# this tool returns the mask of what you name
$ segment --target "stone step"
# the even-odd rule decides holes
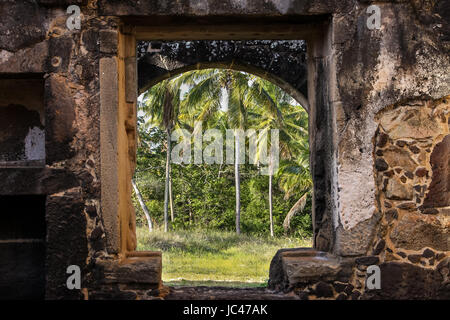
[[[168,295],[163,298],[166,300],[193,300],[191,299],[200,300],[297,300],[300,298],[292,292],[290,293],[281,293],[265,288],[239,288],[217,287],[212,287],[200,286],[198,287],[170,287]]]
[[[159,287],[161,284],[162,260],[161,252],[145,251],[141,251],[139,252],[127,252],[124,258],[117,260],[101,260],[97,261],[97,266],[99,266],[103,275],[103,283],[108,284],[112,284],[141,285],[151,287]]]
[[[344,259],[329,253],[320,251],[310,248],[295,248],[293,249],[282,249],[278,251],[272,260],[269,273],[269,289],[286,292],[299,287],[304,287],[322,281],[328,282],[339,281],[347,281],[351,274],[353,259]]]

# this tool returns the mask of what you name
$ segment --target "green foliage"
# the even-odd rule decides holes
[[[175,220],[171,223],[171,230],[186,230],[194,228],[203,228],[209,230],[220,230],[233,231],[235,227],[235,193],[233,165],[182,165],[172,164],[172,185],[174,201]],[[259,235],[266,235],[269,231],[268,200],[268,176],[260,175],[258,169],[252,165],[246,164],[241,166],[241,228],[244,233]],[[159,154],[160,160],[154,159],[151,166],[147,166],[140,171],[140,161],[136,174],[136,181],[156,225],[160,226],[163,222],[164,167],[165,151]],[[281,236],[284,232],[282,224],[287,213],[299,198],[293,195],[289,199],[285,199],[285,193],[274,180],[273,197],[274,231],[276,236]],[[309,237],[312,233],[310,212],[311,206],[307,204],[303,214],[295,217],[292,221],[293,236],[304,237]],[[140,207],[136,199],[135,203],[137,224],[141,226],[147,224]],[[164,140],[164,134],[155,136],[162,140],[158,142],[162,144]],[[150,158],[156,158],[156,152]]]
[[[312,181],[309,171],[308,121],[307,114],[300,106],[293,103],[293,99],[277,86],[258,77],[245,73],[222,69],[208,69],[206,70],[187,72],[173,79],[164,80],[147,91],[140,106],[141,111],[146,115],[138,118],[139,138],[135,179],[139,189],[146,203],[156,227],[163,224],[165,163],[167,147],[165,130],[168,126],[172,127],[185,128],[192,132],[195,120],[203,120],[203,130],[210,128],[219,128],[223,133],[226,128],[253,128],[258,130],[276,128],[280,130],[280,168],[273,177],[273,204],[274,232],[277,237],[285,234],[282,225],[288,212],[300,197],[311,191]],[[233,165],[183,165],[171,164],[171,171],[175,218],[170,224],[170,229],[179,231],[195,229],[233,231],[235,227],[235,186]],[[240,165],[241,185],[241,229],[243,233],[258,236],[266,236],[269,232],[269,177],[259,174],[258,168],[250,164]],[[310,195],[304,210],[291,220],[291,237],[310,237],[312,232],[311,213],[311,199]],[[137,216],[137,226],[143,226],[147,222],[137,201],[133,198]],[[223,100],[227,101],[225,109],[220,105]]]

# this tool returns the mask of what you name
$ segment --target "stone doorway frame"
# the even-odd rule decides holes
[[[330,77],[332,66],[329,16],[325,16],[313,23],[293,23],[216,25],[209,23],[202,25],[184,25],[144,26],[127,23],[120,26],[118,34],[118,58],[101,58],[100,63],[101,131],[101,149],[102,209],[105,228],[108,252],[124,257],[137,255],[141,257],[145,256],[144,252],[136,253],[135,213],[131,201],[131,179],[135,171],[136,151],[136,107],[138,94],[136,44],[142,40],[265,40],[303,40],[307,41],[309,125],[310,131],[311,168],[314,184],[313,211],[314,249],[329,252],[333,251],[334,239],[333,217],[336,213],[334,188],[335,182],[335,117],[331,106]],[[154,256],[155,252],[147,255]]]

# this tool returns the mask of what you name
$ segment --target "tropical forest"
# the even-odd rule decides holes
[[[138,139],[137,166],[132,183],[134,191],[132,200],[135,208],[138,243],[138,250],[152,250],[163,251],[163,281],[170,285],[199,285],[249,287],[267,285],[270,262],[276,251],[282,248],[311,247],[312,225],[311,209],[312,183],[309,166],[308,112],[285,91],[274,83],[250,73],[227,69],[203,69],[189,71],[161,81],[151,87],[140,96],[138,102]],[[207,154],[211,156],[215,161],[207,161]]]

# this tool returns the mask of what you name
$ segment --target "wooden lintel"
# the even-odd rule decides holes
[[[317,34],[318,25],[314,24],[270,24],[268,25],[182,25],[176,26],[172,25],[166,26],[136,26],[134,30],[137,41],[142,40],[292,40],[309,39]]]

